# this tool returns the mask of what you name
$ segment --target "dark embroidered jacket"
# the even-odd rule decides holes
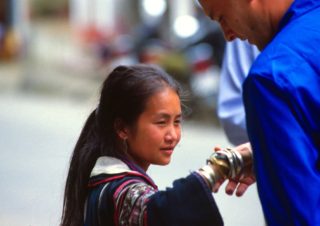
[[[201,177],[195,172],[184,178],[174,181],[172,188],[169,188],[164,191],[158,191],[157,187],[149,176],[143,172],[140,168],[129,162],[124,162],[118,159],[110,157],[100,157],[92,171],[89,186],[90,190],[86,205],[85,218],[85,226],[185,226],[219,226],[224,224],[211,192]]]

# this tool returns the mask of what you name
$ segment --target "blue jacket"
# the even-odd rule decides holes
[[[299,226],[306,225],[313,226],[320,225],[320,0],[295,0],[281,21],[279,30],[273,39],[265,48],[254,63],[244,84],[244,96],[248,134],[254,153],[254,163],[259,194],[266,220],[269,226]]]

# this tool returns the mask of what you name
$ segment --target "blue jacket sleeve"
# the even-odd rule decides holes
[[[308,98],[316,95],[310,93],[306,93],[306,88],[299,90],[293,86],[289,87],[286,83],[279,84],[279,80],[275,80],[262,76],[250,75],[244,83],[244,102],[246,111],[248,135],[254,152],[254,165],[256,173],[258,190],[267,223],[269,226],[304,225],[320,225],[320,187],[319,156],[319,149],[312,138],[313,136],[310,124],[305,121],[309,117],[317,118],[305,108]]]
[[[220,214],[211,192],[205,182],[198,174],[194,173],[185,178],[177,180],[173,183],[173,187],[166,190],[158,192],[150,198],[147,209],[148,226],[194,226],[198,225],[205,226],[219,226],[224,225]]]

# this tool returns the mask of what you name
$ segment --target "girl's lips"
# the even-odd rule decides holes
[[[163,149],[162,148],[161,153],[167,156],[171,156],[173,153],[173,149]]]
[[[160,149],[161,151],[171,155],[173,153],[174,149],[174,147],[170,147],[166,148],[162,148]]]
[[[174,149],[174,147],[166,147],[164,148],[160,148],[161,150],[166,151],[173,151]]]

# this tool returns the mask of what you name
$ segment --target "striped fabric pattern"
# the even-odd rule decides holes
[[[118,225],[121,226],[129,225],[136,226],[146,225],[146,210],[148,201],[150,196],[151,196],[158,191],[151,186],[140,180],[133,179],[125,182],[120,186],[118,188],[114,194],[115,212],[116,212],[115,217],[119,219]]]

